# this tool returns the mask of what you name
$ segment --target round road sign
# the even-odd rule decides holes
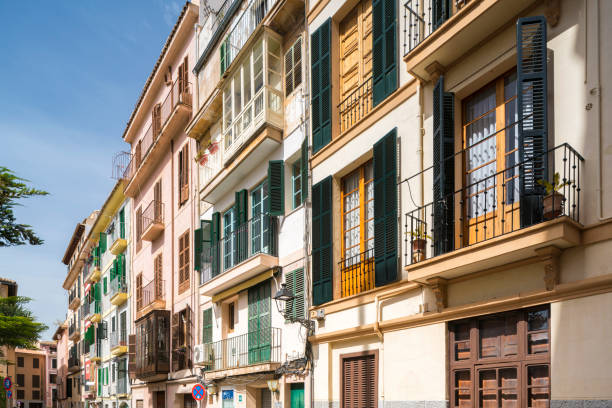
[[[6,390],[10,390],[12,383],[11,378],[7,376],[4,380],[3,383],[4,387]]]
[[[12,398],[12,392],[13,391],[9,390],[7,392],[7,398],[10,399]]]
[[[200,400],[204,398],[206,392],[205,391],[204,387],[200,384],[197,384],[193,386],[192,391],[192,395],[195,400]]]

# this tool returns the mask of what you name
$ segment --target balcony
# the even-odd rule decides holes
[[[220,241],[203,250],[202,256],[201,293],[207,296],[212,296],[232,287],[278,265],[278,256],[277,252],[278,242],[278,221],[276,217],[264,213],[249,220],[227,236],[223,237]]]
[[[137,316],[141,317],[146,315],[153,310],[162,310],[166,307],[164,292],[164,281],[159,279],[154,279],[140,289],[137,288],[136,300]]]
[[[238,375],[268,372],[273,371],[281,365],[281,329],[269,327],[241,335],[218,341],[197,346],[202,352],[203,359],[196,360],[196,364],[205,367],[206,371],[205,376],[206,380],[213,380]]]
[[[70,289],[68,301],[69,303],[69,309],[73,311],[76,311],[80,305],[81,301],[80,297],[81,295],[80,290],[80,286],[77,284],[71,291]]]
[[[172,351],[172,371],[178,371],[186,369],[191,368],[192,364],[191,348],[187,346],[188,347],[183,347],[176,349]]]
[[[101,361],[102,353],[101,346],[101,342],[100,340],[96,340],[96,341],[91,344],[90,343],[88,357],[91,362],[99,363]]]
[[[134,197],[138,190],[138,186],[142,185],[144,180],[149,176],[168,148],[171,140],[177,132],[181,131],[191,114],[192,98],[191,83],[179,79],[175,80],[163,102],[157,107],[159,115],[155,115],[141,140],[137,143],[129,162],[125,167],[122,177],[126,181],[125,196]]]
[[[341,293],[342,297],[346,297],[354,295],[373,289],[375,284],[375,265],[374,250],[373,248],[356,255],[346,257],[339,262],[339,268],[341,272]]]
[[[124,373],[122,377],[120,371],[116,382],[111,385],[110,395],[119,398],[127,398],[128,394],[128,385],[127,378]]]
[[[69,325],[68,332],[69,336],[69,340],[74,341],[72,342],[77,341],[80,337],[80,326],[77,322],[73,322]]]
[[[73,372],[79,370],[81,365],[80,359],[77,352],[77,346],[73,345],[69,350],[68,366],[68,370],[69,372]]]
[[[417,208],[405,214],[405,262],[409,280],[424,283],[433,278],[451,279],[482,270],[489,269],[545,255],[548,247],[558,251],[580,244],[580,209],[581,193],[580,178],[584,161],[583,157],[568,144],[563,144],[522,162],[513,159],[514,164],[477,180],[438,200]],[[520,184],[525,176],[542,164],[547,163],[549,180],[559,179],[555,193],[544,192],[524,197],[520,195]],[[446,160],[465,159],[466,152],[462,151]]]
[[[89,303],[84,303],[82,307],[82,316],[84,320],[88,320],[92,323],[96,323],[100,322],[101,318],[101,302],[95,300]]]
[[[143,318],[136,321],[136,351],[134,364],[136,377],[144,381],[153,381],[156,379],[167,379],[167,375],[170,370],[170,357],[169,353],[170,339],[170,312],[166,310],[155,310]]]
[[[116,306],[119,306],[125,303],[127,299],[128,295],[127,285],[125,277],[119,276],[115,276],[110,283],[110,303]]]
[[[128,346],[127,341],[127,335],[125,331],[117,331],[110,333],[110,342],[111,354],[116,357],[127,353]]]
[[[85,283],[93,284],[99,281],[101,277],[100,265],[100,261],[99,257],[95,256],[91,258],[91,262],[86,262],[83,269],[83,274]]]
[[[373,83],[371,75],[364,83],[354,90],[346,97],[341,102],[338,106],[340,123],[340,132],[342,133],[348,130],[361,121],[373,108],[372,89]]]
[[[490,37],[506,24],[515,20],[517,15],[524,11],[533,4],[536,0],[482,0],[407,0],[404,4],[404,27],[403,50],[407,71],[420,79],[427,81],[432,79],[436,72],[443,71],[444,67],[448,67],[466,52]]]
[[[164,231],[164,203],[160,201],[152,200],[142,213],[142,224],[140,230],[142,232],[141,239],[147,241],[153,241]]]
[[[281,85],[282,81],[281,38],[271,30],[265,29],[242,54],[241,58],[228,73],[221,96],[222,114],[222,134],[220,139],[216,140],[219,151],[210,166],[206,168],[204,178],[201,182],[202,192],[201,198],[209,202],[215,202],[230,188],[253,171],[254,167],[271,154],[281,143],[281,134],[284,124],[284,98]]]
[[[112,242],[109,249],[113,255],[118,255],[124,252],[127,246],[126,233],[126,222],[116,222],[113,228],[108,237],[108,242]]]
[[[209,15],[200,23],[200,30],[198,34],[198,60],[195,66],[195,70],[199,71],[214,48],[217,41],[229,23],[231,18],[242,2],[242,0],[225,0],[221,6],[215,11],[211,11]]]

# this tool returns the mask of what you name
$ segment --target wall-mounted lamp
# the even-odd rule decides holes
[[[267,381],[268,388],[271,392],[275,393],[278,392],[279,383],[278,380],[274,379]]]

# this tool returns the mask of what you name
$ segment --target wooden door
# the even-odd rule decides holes
[[[304,399],[304,383],[295,383],[291,385],[290,400],[290,408],[305,408]]]
[[[165,392],[161,391],[156,392],[155,408],[165,408]]]
[[[341,397],[341,404],[342,408],[374,408],[378,406],[377,383],[378,379],[377,372],[377,356],[376,352],[366,352],[342,356],[341,361],[342,376]]]

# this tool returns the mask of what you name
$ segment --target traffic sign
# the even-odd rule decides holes
[[[200,384],[197,384],[193,386],[192,391],[192,395],[195,400],[202,400],[204,397],[206,392],[205,391],[204,387]]]
[[[12,398],[12,392],[13,391],[9,390],[7,392],[7,398],[10,399]]]
[[[12,383],[11,378],[7,376],[4,380],[3,385],[4,383],[4,387],[6,390],[10,390]]]

